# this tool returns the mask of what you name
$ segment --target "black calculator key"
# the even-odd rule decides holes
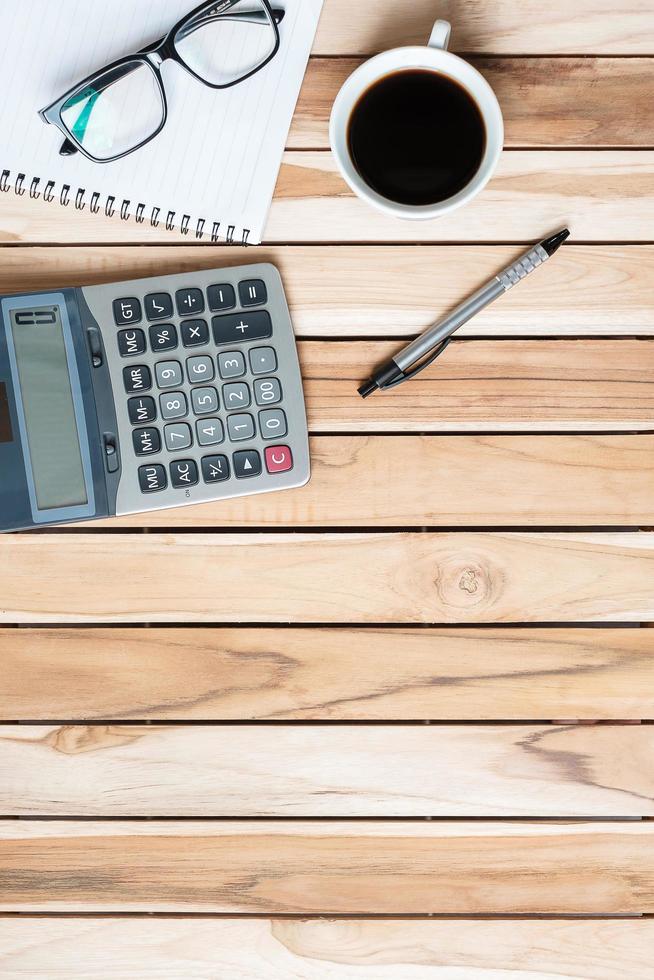
[[[170,469],[171,483],[174,488],[182,488],[194,485],[198,483],[198,470],[196,462],[191,459],[185,459],[181,460],[176,460],[170,463]]]
[[[142,425],[156,420],[156,407],[154,399],[149,396],[143,396],[141,397],[133,397],[128,400],[128,410],[130,421],[134,424],[138,424]]]
[[[235,474],[237,478],[246,478],[260,475],[262,471],[261,457],[258,451],[252,449],[250,450],[244,450],[233,453],[233,461]]]
[[[236,305],[236,298],[235,291],[232,285],[227,283],[213,285],[209,286],[207,291],[210,311],[215,312],[233,309]]]
[[[203,319],[194,319],[182,322],[180,326],[182,341],[184,347],[190,347],[203,345],[208,343],[209,339],[209,330],[207,322]]]
[[[179,317],[186,317],[202,313],[205,307],[203,291],[198,288],[184,288],[176,291],[176,304]]]
[[[146,295],[144,302],[145,306],[146,316],[149,321],[165,319],[172,317],[173,313],[173,304],[171,296],[168,293],[162,292]]]
[[[267,291],[265,283],[261,279],[244,280],[238,284],[241,305],[245,307],[261,305],[267,301]]]
[[[256,311],[212,317],[212,325],[215,344],[240,343],[272,337],[272,323],[268,311]]]
[[[152,378],[149,368],[145,365],[134,365],[123,369],[123,376],[125,389],[128,394],[149,390],[152,385]]]
[[[142,312],[139,300],[135,297],[127,297],[117,299],[113,301],[113,308],[114,318],[116,325],[121,326],[135,324],[141,321],[142,317]]]
[[[149,336],[151,349],[155,352],[168,350],[176,348],[178,344],[178,340],[176,328],[173,324],[165,323],[167,324],[153,325],[149,327]]]
[[[142,493],[149,493],[164,490],[167,485],[166,471],[162,464],[141,465],[138,470],[139,483]]]
[[[143,330],[138,328],[134,329],[125,329],[118,332],[117,336],[119,351],[122,356],[128,356],[141,354],[145,352],[146,348],[145,336]]]
[[[209,484],[223,481],[229,478],[230,474],[229,464],[226,456],[221,454],[202,457],[201,463],[203,478],[204,482]]]
[[[135,454],[140,456],[147,455],[159,452],[161,448],[161,443],[159,431],[153,427],[149,427],[133,430],[132,434]]]

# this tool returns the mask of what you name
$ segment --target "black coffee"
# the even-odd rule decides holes
[[[361,177],[373,190],[392,201],[406,205],[426,205],[438,203],[454,195],[469,183],[479,168],[485,151],[486,133],[481,112],[472,97],[454,80],[437,72],[419,69],[398,70],[376,81],[360,97],[351,114],[348,130],[348,145],[351,158]]]

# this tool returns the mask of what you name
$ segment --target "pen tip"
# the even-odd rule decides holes
[[[543,240],[540,244],[549,256],[553,255],[557,250],[570,235],[570,230],[566,228]]]

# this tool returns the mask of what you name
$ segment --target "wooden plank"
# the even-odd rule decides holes
[[[434,365],[409,383],[363,401],[356,388],[403,345],[396,342],[300,342],[299,349],[310,431],[314,432],[394,431],[539,430],[629,429],[651,427],[654,416],[654,343],[646,340],[544,340],[454,341]]]
[[[362,821],[352,822],[244,821],[158,822],[9,820],[0,822],[0,909],[4,911],[147,911],[279,914],[373,914],[480,913],[635,914],[654,912],[654,824],[638,821],[617,823]]]
[[[653,64],[649,58],[566,58],[474,57],[473,63],[495,90],[503,112],[505,127],[505,148],[594,146],[599,147],[653,146],[654,142],[654,106],[649,95]],[[323,149],[329,147],[328,124],[331,108],[338,91],[345,80],[361,63],[362,58],[313,58],[309,63],[287,144],[292,149]]]
[[[148,725],[9,725],[0,727],[0,811],[4,816],[153,817],[498,817],[654,817],[654,726],[415,725],[385,726],[277,725],[273,732],[268,726]]]
[[[650,969],[654,944],[654,923],[650,920],[383,920],[212,919],[30,918],[0,918],[0,967],[6,979],[67,980],[79,975],[79,964],[84,962],[84,980],[135,980],[205,980],[209,977],[241,977],[245,980],[289,980],[290,976],[310,980],[398,977],[426,980],[509,980],[527,976],[532,980],[643,980]]]
[[[313,53],[332,55],[366,54],[406,44],[425,44],[436,16],[449,20],[453,27],[452,49],[458,52],[483,52],[517,54],[650,54],[654,52],[654,14],[649,0],[629,0],[617,6],[612,0],[576,0],[573,6],[564,0],[553,0],[545,6],[538,0],[526,0],[518,6],[510,0],[496,0],[491,4],[480,4],[475,0],[442,0],[436,11],[431,0],[415,0],[410,9],[399,9],[393,0],[381,0],[372,7],[367,3],[353,4],[345,0],[329,0],[323,9]]]
[[[475,533],[219,534],[100,534],[43,532],[0,536],[0,621],[7,623],[128,622],[384,623],[649,621],[654,618],[651,577],[654,543],[652,533],[582,534]]]
[[[533,242],[549,231],[568,224],[575,242],[651,241],[654,215],[654,150],[516,150],[503,153],[497,172],[481,195],[464,209],[431,221],[401,221],[376,211],[355,197],[341,178],[332,155],[326,151],[288,151],[284,157],[264,237],[265,243],[352,242]],[[0,242],[94,242],[194,243],[196,238],[144,224],[91,214],[87,208],[66,221],[60,206],[26,198],[9,191],[0,198]]]
[[[65,719],[69,720],[134,719],[177,720],[418,720],[651,719],[654,696],[654,633],[644,629],[510,629],[168,628],[115,628],[39,629],[1,629],[0,720]]]
[[[0,268],[0,293],[56,288],[68,285],[86,285],[260,261],[273,261],[282,273],[297,334],[306,337],[406,336],[418,333],[516,258],[523,248],[513,245],[405,246],[400,250],[379,246],[300,246],[254,247],[245,253],[229,247],[177,246],[148,246],[3,247]],[[561,335],[654,334],[654,246],[566,245],[545,270],[522,283],[461,328],[459,336]]]
[[[276,494],[260,495],[109,519],[106,526],[179,528],[218,527],[362,527],[580,525],[654,526],[654,435],[566,436],[464,436],[315,436],[311,438],[312,478],[308,487]]]

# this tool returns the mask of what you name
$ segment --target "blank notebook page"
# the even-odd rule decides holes
[[[161,68],[168,104],[168,119],[163,131],[144,147],[114,163],[93,163],[79,153],[64,158],[58,154],[63,138],[57,127],[43,123],[37,113],[90,73],[163,37],[179,19],[199,4],[185,0],[19,0],[3,11],[0,49],[0,171],[7,171],[2,185],[14,187],[21,173],[25,176],[18,186],[42,194],[50,180],[53,199],[59,201],[64,184],[69,186],[70,212],[76,199],[104,213],[105,209],[133,218],[185,227],[192,233],[259,243],[268,213],[288,131],[319,18],[322,0],[279,0],[286,14],[279,26],[281,48],[269,64],[252,77],[228,89],[212,90],[187,73],[181,66],[168,60]]]

